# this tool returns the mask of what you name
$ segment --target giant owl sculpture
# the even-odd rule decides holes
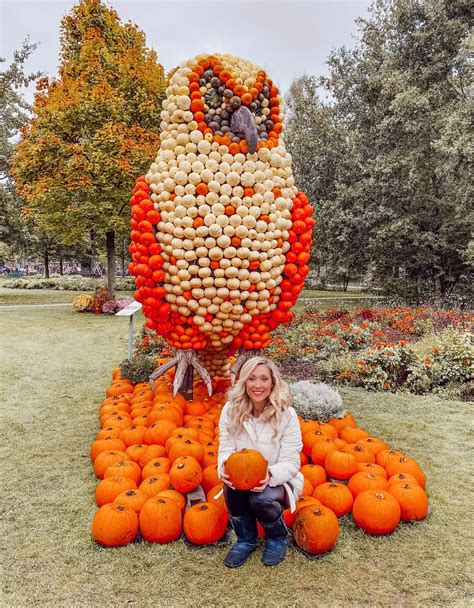
[[[282,101],[277,88],[263,70],[248,61],[226,54],[198,56],[184,63],[171,74],[163,105],[159,151],[146,176],[138,179],[132,197],[131,272],[136,278],[135,298],[142,303],[148,327],[159,332],[177,351],[176,358],[152,373],[152,380],[176,364],[174,391],[188,390],[195,369],[211,388],[210,377],[228,375],[230,354],[240,353],[231,373],[237,373],[245,359],[269,345],[272,331],[281,323],[288,323],[293,316],[290,310],[302,289],[310,255],[313,210],[304,194],[295,187],[290,154],[286,151],[282,134]]]

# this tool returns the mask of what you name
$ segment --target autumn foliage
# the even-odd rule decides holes
[[[98,0],[81,0],[61,22],[61,50],[58,79],[41,78],[37,83],[32,119],[22,133],[13,164],[13,175],[19,191],[28,203],[22,213],[35,217],[39,224],[60,236],[65,243],[76,243],[93,230],[98,235],[124,230],[127,222],[125,205],[136,175],[145,170],[153,159],[158,145],[161,102],[165,84],[163,68],[157,61],[156,53],[146,48],[144,34],[132,23],[123,24],[116,12]]]

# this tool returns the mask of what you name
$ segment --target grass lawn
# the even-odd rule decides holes
[[[11,305],[22,305],[55,304],[72,303],[75,297],[82,293],[94,293],[85,291],[81,292],[69,290],[30,289],[13,289],[0,287],[0,306]],[[117,298],[127,296],[132,297],[130,292],[117,292]]]
[[[314,561],[291,549],[283,565],[274,569],[262,567],[257,550],[245,567],[229,571],[222,564],[227,547],[190,550],[180,541],[166,547],[142,542],[112,550],[99,547],[90,538],[90,524],[96,509],[93,497],[95,482],[88,451],[98,429],[97,408],[109,383],[110,371],[126,356],[127,319],[78,314],[67,308],[2,308],[3,319],[2,448],[2,521],[3,583],[2,606],[136,607],[161,606],[256,606],[264,608],[295,606],[471,606],[473,591],[469,570],[472,542],[469,488],[472,482],[472,463],[469,457],[469,404],[428,397],[370,393],[354,389],[341,389],[348,408],[362,427],[418,460],[426,472],[432,513],[423,523],[401,526],[391,537],[373,538],[356,528],[349,518],[341,522],[340,538],[333,552]]]

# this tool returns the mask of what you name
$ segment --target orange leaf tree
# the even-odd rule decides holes
[[[54,231],[65,244],[74,244],[88,238],[91,233],[105,237],[107,249],[109,298],[114,296],[115,268],[115,234],[126,232],[128,223],[127,204],[136,176],[144,172],[153,160],[158,147],[161,104],[165,87],[164,71],[154,51],[147,49],[144,34],[132,23],[123,24],[116,11],[106,6],[99,0],[81,0],[61,22],[61,52],[58,78],[38,80],[32,118],[23,132],[14,157],[12,173],[20,193],[27,200],[28,212],[48,232]]]

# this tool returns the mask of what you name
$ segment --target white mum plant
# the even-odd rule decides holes
[[[339,418],[343,416],[345,412],[341,395],[335,390],[325,383],[312,383],[308,381],[300,381],[290,385],[290,388],[293,399],[293,406],[299,415],[303,418],[317,420],[321,422],[326,422],[332,418]]]

